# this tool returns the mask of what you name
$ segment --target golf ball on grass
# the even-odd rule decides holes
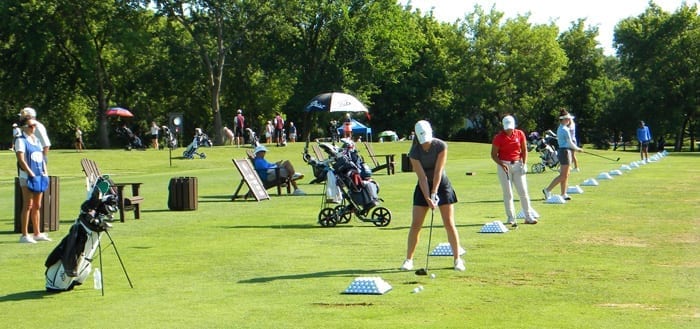
[[[433,279],[437,278],[436,277],[436,275],[437,274],[434,273],[430,274],[430,278]]]

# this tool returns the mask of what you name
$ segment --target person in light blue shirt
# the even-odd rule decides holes
[[[286,160],[282,160],[275,163],[268,162],[265,158],[268,149],[264,145],[259,145],[254,150],[255,157],[253,161],[254,168],[263,182],[271,182],[277,179],[275,169],[279,168],[279,175],[282,177],[291,177],[290,183],[294,189],[293,195],[306,195],[302,190],[298,188],[296,181],[303,178],[303,174],[295,172],[294,168],[290,161]]]
[[[639,126],[637,130],[637,139],[639,143],[640,147],[640,156],[642,161],[648,162],[649,160],[648,153],[648,149],[649,143],[652,139],[652,137],[648,126],[646,126],[644,121],[640,121]]]
[[[573,152],[580,152],[583,150],[574,143],[570,130],[568,126],[573,118],[566,110],[562,109],[559,116],[560,124],[557,131],[558,151],[558,159],[560,163],[560,172],[558,176],[553,179],[549,186],[542,190],[546,200],[549,199],[551,195],[551,191],[556,185],[560,185],[561,195],[565,200],[571,200],[570,196],[567,194],[568,182],[570,171],[570,165],[572,161],[572,156]]]

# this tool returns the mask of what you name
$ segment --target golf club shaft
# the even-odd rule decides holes
[[[429,235],[428,246],[426,256],[426,263],[425,270],[427,274],[428,268],[430,252],[430,249],[432,237],[433,224],[434,214],[434,208],[432,208],[431,211],[431,218],[429,231]]]
[[[597,154],[589,152],[590,151],[583,151],[583,153],[591,155],[608,160],[613,161],[618,161],[620,160],[619,156],[617,159],[614,159]]]

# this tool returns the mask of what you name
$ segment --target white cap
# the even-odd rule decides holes
[[[430,123],[424,120],[419,120],[415,125],[414,130],[419,143],[422,144],[427,142],[431,142],[433,138],[433,132]]]
[[[242,113],[242,111],[243,110],[239,109],[238,108],[237,113],[241,114],[239,113]]]
[[[254,154],[258,155],[257,154],[257,153],[262,152],[266,152],[268,151],[266,147],[264,145],[261,145],[257,146],[254,150]]]
[[[505,130],[511,129],[515,129],[515,120],[512,116],[508,115],[509,116],[505,116],[502,120],[503,128]]]
[[[576,118],[569,113],[564,114],[566,115],[561,115],[559,118],[560,120],[565,119],[572,119]]]
[[[26,107],[22,109],[18,115],[21,117],[26,117],[28,116],[33,118],[36,117],[36,110],[30,107]]]

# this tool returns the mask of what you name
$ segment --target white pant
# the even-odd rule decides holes
[[[527,221],[533,220],[531,212],[531,205],[528,192],[526,177],[523,170],[523,164],[519,161],[512,163],[509,161],[502,161],[508,168],[508,173],[506,173],[501,166],[497,166],[497,172],[503,193],[504,205],[508,220],[513,220],[516,218],[515,214],[513,192],[512,186],[514,185],[518,193],[520,200],[523,212]]]

